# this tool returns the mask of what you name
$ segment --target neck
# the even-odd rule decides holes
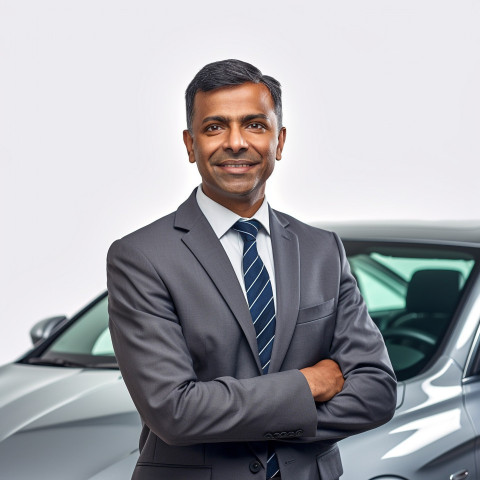
[[[251,218],[259,209],[263,203],[264,197],[252,204],[248,203],[245,204],[225,205],[224,206],[243,218]]]
[[[264,200],[264,192],[260,195],[253,197],[248,195],[231,197],[222,197],[215,195],[211,195],[209,191],[202,186],[202,190],[205,195],[214,201],[238,215],[245,218],[251,218],[258,210],[261,206]]]

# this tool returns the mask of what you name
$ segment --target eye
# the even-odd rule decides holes
[[[266,127],[262,124],[258,122],[252,122],[246,127],[255,130],[265,130]]]
[[[207,132],[216,132],[220,130],[222,128],[218,125],[214,124],[207,126],[205,130]]]

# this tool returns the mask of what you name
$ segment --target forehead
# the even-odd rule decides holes
[[[211,116],[236,117],[260,113],[267,115],[273,122],[275,118],[274,103],[269,90],[264,84],[245,83],[237,86],[224,87],[206,92],[200,91],[196,93],[194,100],[193,123],[200,122],[205,118]]]

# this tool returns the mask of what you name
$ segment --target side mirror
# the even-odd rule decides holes
[[[50,317],[46,319],[42,320],[38,322],[31,328],[30,332],[30,336],[34,344],[49,337],[56,328],[68,318],[65,316],[56,316],[54,317]]]

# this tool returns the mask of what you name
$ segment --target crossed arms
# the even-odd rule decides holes
[[[337,312],[340,334],[333,337],[332,358],[300,370],[293,369],[250,378],[236,378],[230,375],[204,380],[198,378],[190,350],[169,289],[149,258],[131,242],[119,241],[112,244],[107,261],[110,326],[115,351],[126,385],[143,420],[155,434],[168,444],[179,445],[214,442],[265,441],[267,432],[295,432],[295,438],[289,441],[316,441],[326,439],[337,439],[371,428],[387,421],[393,414],[395,403],[395,380],[380,334],[372,325],[366,326],[362,318],[366,312],[343,253],[342,278]],[[366,338],[353,344],[344,341],[349,336]],[[342,315],[349,318],[348,326],[342,322]]]

